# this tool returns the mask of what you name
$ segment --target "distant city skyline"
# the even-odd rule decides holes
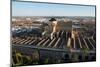
[[[29,2],[24,2],[16,1],[12,1],[12,16],[90,16],[95,17],[95,6],[88,6],[84,5],[86,6],[81,5],[77,5],[65,4],[67,5],[63,4],[51,4],[53,3],[49,4],[47,3],[43,3]]]

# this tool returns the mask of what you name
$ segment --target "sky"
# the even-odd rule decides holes
[[[43,3],[29,2],[24,2],[12,1],[12,16],[93,16],[94,18],[95,14],[95,6],[84,6],[80,5],[82,6],[78,5],[73,5],[65,4],[67,5],[63,4],[53,4]]]

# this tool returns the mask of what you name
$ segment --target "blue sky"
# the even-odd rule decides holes
[[[27,2],[19,2],[13,1],[12,4],[12,16],[95,16],[95,6],[85,6],[73,5],[69,5],[57,4],[53,4],[41,3]]]

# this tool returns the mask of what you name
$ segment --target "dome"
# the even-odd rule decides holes
[[[48,21],[56,21],[56,19],[54,18],[52,18]]]

